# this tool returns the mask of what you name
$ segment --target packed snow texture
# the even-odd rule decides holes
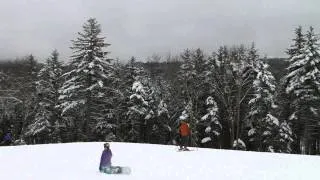
[[[111,143],[111,148],[113,152],[112,165],[131,166],[132,173],[129,175],[111,175],[100,173],[98,169],[103,143],[77,143],[61,144],[39,145],[31,145],[4,147],[0,147],[0,179],[7,180],[80,180],[104,180],[108,179],[117,180],[175,180],[179,179],[188,180],[193,180],[197,179],[206,180],[212,179],[223,180],[294,180],[315,179],[319,179],[320,157],[316,156],[295,155],[238,151],[195,148],[190,148],[194,151],[177,152],[177,147],[172,146],[140,144],[120,143]]]

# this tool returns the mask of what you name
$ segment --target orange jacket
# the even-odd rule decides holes
[[[181,136],[186,136],[190,135],[190,130],[189,126],[186,122],[182,122],[179,128],[179,132]]]

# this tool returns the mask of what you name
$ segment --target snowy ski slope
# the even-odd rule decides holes
[[[111,143],[111,147],[114,155],[112,161],[113,165],[130,166],[132,170],[132,175],[110,175],[99,173],[98,168],[101,153],[103,149],[103,142],[95,142],[93,143],[76,143],[20,146],[0,147],[0,180],[104,180],[108,179],[117,180],[175,180],[179,179],[188,180],[293,180],[313,180],[320,179],[320,156],[314,156],[293,155],[235,151],[227,150],[199,149],[193,148],[193,151],[185,152],[177,152],[177,147],[173,146],[154,145],[146,144],[116,143]]]

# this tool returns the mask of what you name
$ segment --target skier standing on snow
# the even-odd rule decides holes
[[[189,125],[185,120],[181,120],[180,123],[179,131],[180,137],[180,149],[178,150],[190,150],[187,147],[189,141],[189,137],[191,133],[190,130]]]
[[[104,145],[104,149],[101,156],[99,169],[101,172],[105,172],[107,168],[111,167],[111,164],[112,152],[110,148],[110,144],[109,143],[105,143]]]

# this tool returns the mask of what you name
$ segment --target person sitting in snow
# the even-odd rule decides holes
[[[180,139],[180,149],[178,150],[190,150],[187,147],[189,141],[189,137],[191,133],[190,130],[189,125],[185,120],[181,120],[180,123],[179,129]]]
[[[104,145],[104,149],[101,156],[99,170],[101,172],[105,172],[110,166],[111,168],[111,164],[112,152],[110,148],[110,144],[109,143],[105,143]]]
[[[6,145],[4,146],[9,146],[12,142],[12,136],[10,132],[7,132],[5,135],[1,144]]]

